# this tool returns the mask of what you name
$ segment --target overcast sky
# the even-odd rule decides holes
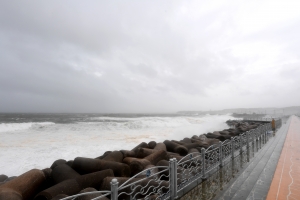
[[[166,1],[136,1],[124,0],[120,1],[78,0],[25,1],[3,0],[0,4],[0,112],[175,112],[181,110],[210,110],[247,107],[279,107],[299,105],[300,95],[300,0],[259,0],[215,1],[211,0],[179,1],[174,0]]]

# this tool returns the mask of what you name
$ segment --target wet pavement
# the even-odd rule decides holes
[[[187,188],[186,191],[182,191],[183,194],[179,194],[178,199],[183,200],[208,200],[215,199],[213,200],[221,199],[225,200],[238,199],[265,199],[267,195],[276,167],[282,148],[285,138],[288,126],[287,122],[278,130],[275,136],[271,134],[267,143],[263,144],[263,140],[256,140],[249,143],[249,150],[245,147],[242,152],[235,155],[234,159],[230,158],[224,161],[224,166],[210,173],[207,179],[198,183],[190,188]]]
[[[277,131],[275,136],[270,138],[268,142],[259,150],[246,166],[241,169],[239,174],[237,178],[233,179],[225,188],[216,195],[213,199],[230,200],[242,200],[240,199],[255,200],[266,199],[272,180],[279,159],[289,126],[291,120],[289,120]]]

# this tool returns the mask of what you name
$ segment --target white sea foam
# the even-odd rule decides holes
[[[78,156],[90,157],[93,158],[102,155],[105,151],[112,150],[131,149],[141,142],[148,142],[153,140],[157,142],[162,142],[166,139],[171,139],[180,140],[184,138],[202,134],[211,131],[222,130],[229,127],[224,122],[232,117],[228,115],[207,115],[205,116],[156,117],[121,118],[105,117],[97,118],[98,122],[84,122],[68,124],[40,123],[0,124],[0,174],[5,174],[9,176],[19,175],[33,168],[43,169],[49,167],[57,159],[62,159],[71,160]]]
[[[49,122],[38,122],[36,123],[31,122],[27,123],[0,123],[0,133],[3,132],[10,132],[24,130],[32,128],[41,128],[48,125],[52,125],[55,123]]]

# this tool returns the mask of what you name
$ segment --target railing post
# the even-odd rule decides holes
[[[253,156],[255,153],[255,142],[256,128],[252,133],[252,144]]]
[[[169,183],[170,195],[170,199],[173,200],[175,199],[174,188],[174,174],[173,170],[174,171],[173,159],[172,157],[169,161],[169,177],[170,175],[169,179],[170,179]]]
[[[261,147],[264,146],[264,135],[261,131],[260,136],[261,134]]]
[[[262,126],[261,132],[262,142],[262,147],[265,143],[265,141],[263,128]]]
[[[264,131],[263,130],[262,136],[263,134],[264,142],[264,146],[266,143],[266,135]]]
[[[256,151],[258,151],[259,147],[259,130],[257,129],[255,137],[255,139]]]
[[[118,184],[117,179],[113,178],[115,179],[112,179],[111,183],[110,181],[111,187],[111,200],[118,200]]]
[[[258,129],[257,142],[257,149],[260,149],[260,130]]]
[[[249,137],[249,132],[246,132],[246,143],[247,141],[246,145],[248,149],[249,147],[249,140],[250,142]]]
[[[267,139],[269,142],[270,136],[269,131],[267,125],[266,126]]]
[[[223,167],[223,156],[222,147],[222,143],[223,142],[219,141],[219,163],[220,161],[219,166],[222,167]]]
[[[173,160],[173,164],[174,168],[173,166],[174,171],[173,169],[174,175],[173,173],[174,181],[174,186],[173,184],[174,190],[174,195],[175,193],[174,199],[177,198],[177,187],[178,189],[177,180],[177,164],[178,166],[177,160],[175,157]]]
[[[264,137],[262,127],[261,129],[261,141],[262,139],[261,144],[261,148],[264,144]]]
[[[231,140],[231,155],[232,161],[234,158],[234,149],[235,151],[234,144],[234,137],[232,137]]]
[[[169,184],[171,185],[169,185],[170,191],[170,199],[173,200],[176,198],[177,194],[177,160],[175,158],[171,158],[169,161],[169,172],[170,180]]]
[[[240,143],[240,154],[242,154],[243,143],[242,138],[243,140],[242,133],[239,137]]]
[[[265,143],[269,142],[268,141],[268,136],[267,131],[265,126],[264,126],[265,140],[266,140]]]
[[[260,128],[259,137],[259,144],[261,150],[262,147],[262,137],[261,130]]]
[[[246,139],[247,143],[246,141],[247,155],[247,160],[249,163],[250,157],[250,153],[249,140],[249,132],[246,132]]]
[[[206,169],[205,171],[206,166],[204,165],[206,165],[205,160],[205,148],[203,148],[201,149],[202,163],[202,179],[206,179],[206,171],[205,173]]]
[[[267,141],[266,140],[266,133],[267,132],[263,131],[264,139],[264,143],[265,145]]]
[[[265,144],[266,144],[268,140],[267,139],[267,133],[265,127],[263,127],[263,131],[265,139]]]

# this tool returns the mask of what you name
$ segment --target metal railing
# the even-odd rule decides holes
[[[92,199],[92,200],[96,200],[99,199],[104,198],[112,194],[111,191],[91,191],[93,192],[89,192],[81,193],[67,197],[60,199],[63,200],[73,200],[77,198],[78,197],[90,195],[94,195],[95,194],[100,196],[96,196],[98,197]],[[112,186],[113,188],[113,185]]]
[[[211,146],[208,149],[202,148],[200,153],[190,153],[178,161],[174,158],[169,160],[169,166],[157,166],[146,169],[127,180],[119,186],[117,178],[112,179],[111,184],[111,191],[100,191],[84,193],[64,198],[63,200],[75,199],[76,197],[91,194],[101,193],[101,196],[95,198],[92,200],[101,199],[99,198],[110,196],[111,200],[124,199],[143,199],[147,200],[160,199],[160,200],[167,199],[174,200],[178,195],[178,193],[196,181],[202,181],[207,179],[212,171],[216,170],[220,167],[223,167],[223,163],[231,159],[232,163],[237,155],[245,154],[247,163],[250,160],[249,155],[251,150],[250,147],[260,149],[269,139],[269,133],[272,129],[271,123],[266,123],[256,128],[243,133],[230,139]],[[276,128],[281,127],[281,119],[276,119]]]

